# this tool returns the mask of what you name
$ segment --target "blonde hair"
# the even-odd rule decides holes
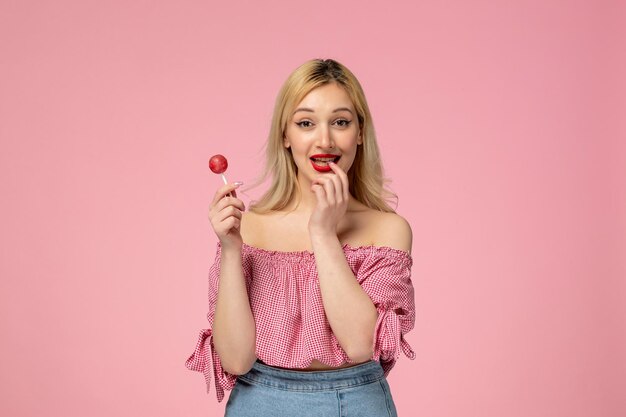
[[[284,132],[295,108],[307,94],[316,88],[333,82],[344,88],[351,99],[356,111],[363,142],[357,149],[354,161],[347,174],[349,181],[349,192],[356,200],[369,207],[384,212],[395,212],[386,200],[397,200],[397,196],[385,187],[387,181],[383,175],[383,170],[370,111],[362,87],[354,75],[343,65],[331,59],[315,59],[306,62],[291,73],[283,85],[277,97],[266,147],[266,163],[262,174],[252,187],[264,182],[271,175],[271,185],[258,201],[251,203],[250,210],[259,213],[284,209],[298,194],[297,177],[297,167],[293,159],[290,148],[283,147]]]

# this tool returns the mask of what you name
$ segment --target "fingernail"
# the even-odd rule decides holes
[[[232,183],[237,186],[239,186],[243,185],[243,182],[242,181],[239,181]]]

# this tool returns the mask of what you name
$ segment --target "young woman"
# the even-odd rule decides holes
[[[215,379],[218,402],[223,400],[225,390],[232,390],[226,406],[226,416],[396,416],[396,410],[386,378],[402,352],[412,360],[416,356],[403,336],[413,328],[415,315],[413,286],[410,279],[412,234],[409,224],[386,203],[394,195],[386,190],[371,116],[362,88],[353,74],[338,62],[329,59],[308,61],[289,75],[276,101],[267,147],[265,176],[273,179],[267,192],[247,211],[235,192],[241,183],[226,184],[217,190],[208,215],[219,241],[215,261],[209,272],[209,329],[202,330],[195,350],[186,362],[187,368],[204,373],[208,390],[212,374]]]

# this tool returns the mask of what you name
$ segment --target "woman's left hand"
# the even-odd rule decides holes
[[[308,226],[310,235],[327,236],[336,236],[338,223],[343,217],[347,210],[349,199],[349,183],[346,173],[334,163],[330,161],[329,165],[334,173],[326,173],[317,178],[313,181],[311,189],[316,195],[317,203],[311,215]]]

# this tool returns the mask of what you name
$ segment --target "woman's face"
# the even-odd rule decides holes
[[[350,98],[345,90],[336,83],[329,83],[315,89],[308,93],[296,107],[292,116],[288,121],[284,136],[284,146],[291,149],[294,160],[298,168],[298,177],[302,179],[306,178],[310,181],[321,175],[334,174],[328,165],[328,160],[333,160],[341,169],[347,173],[353,163],[358,145],[363,144],[356,111]]]

